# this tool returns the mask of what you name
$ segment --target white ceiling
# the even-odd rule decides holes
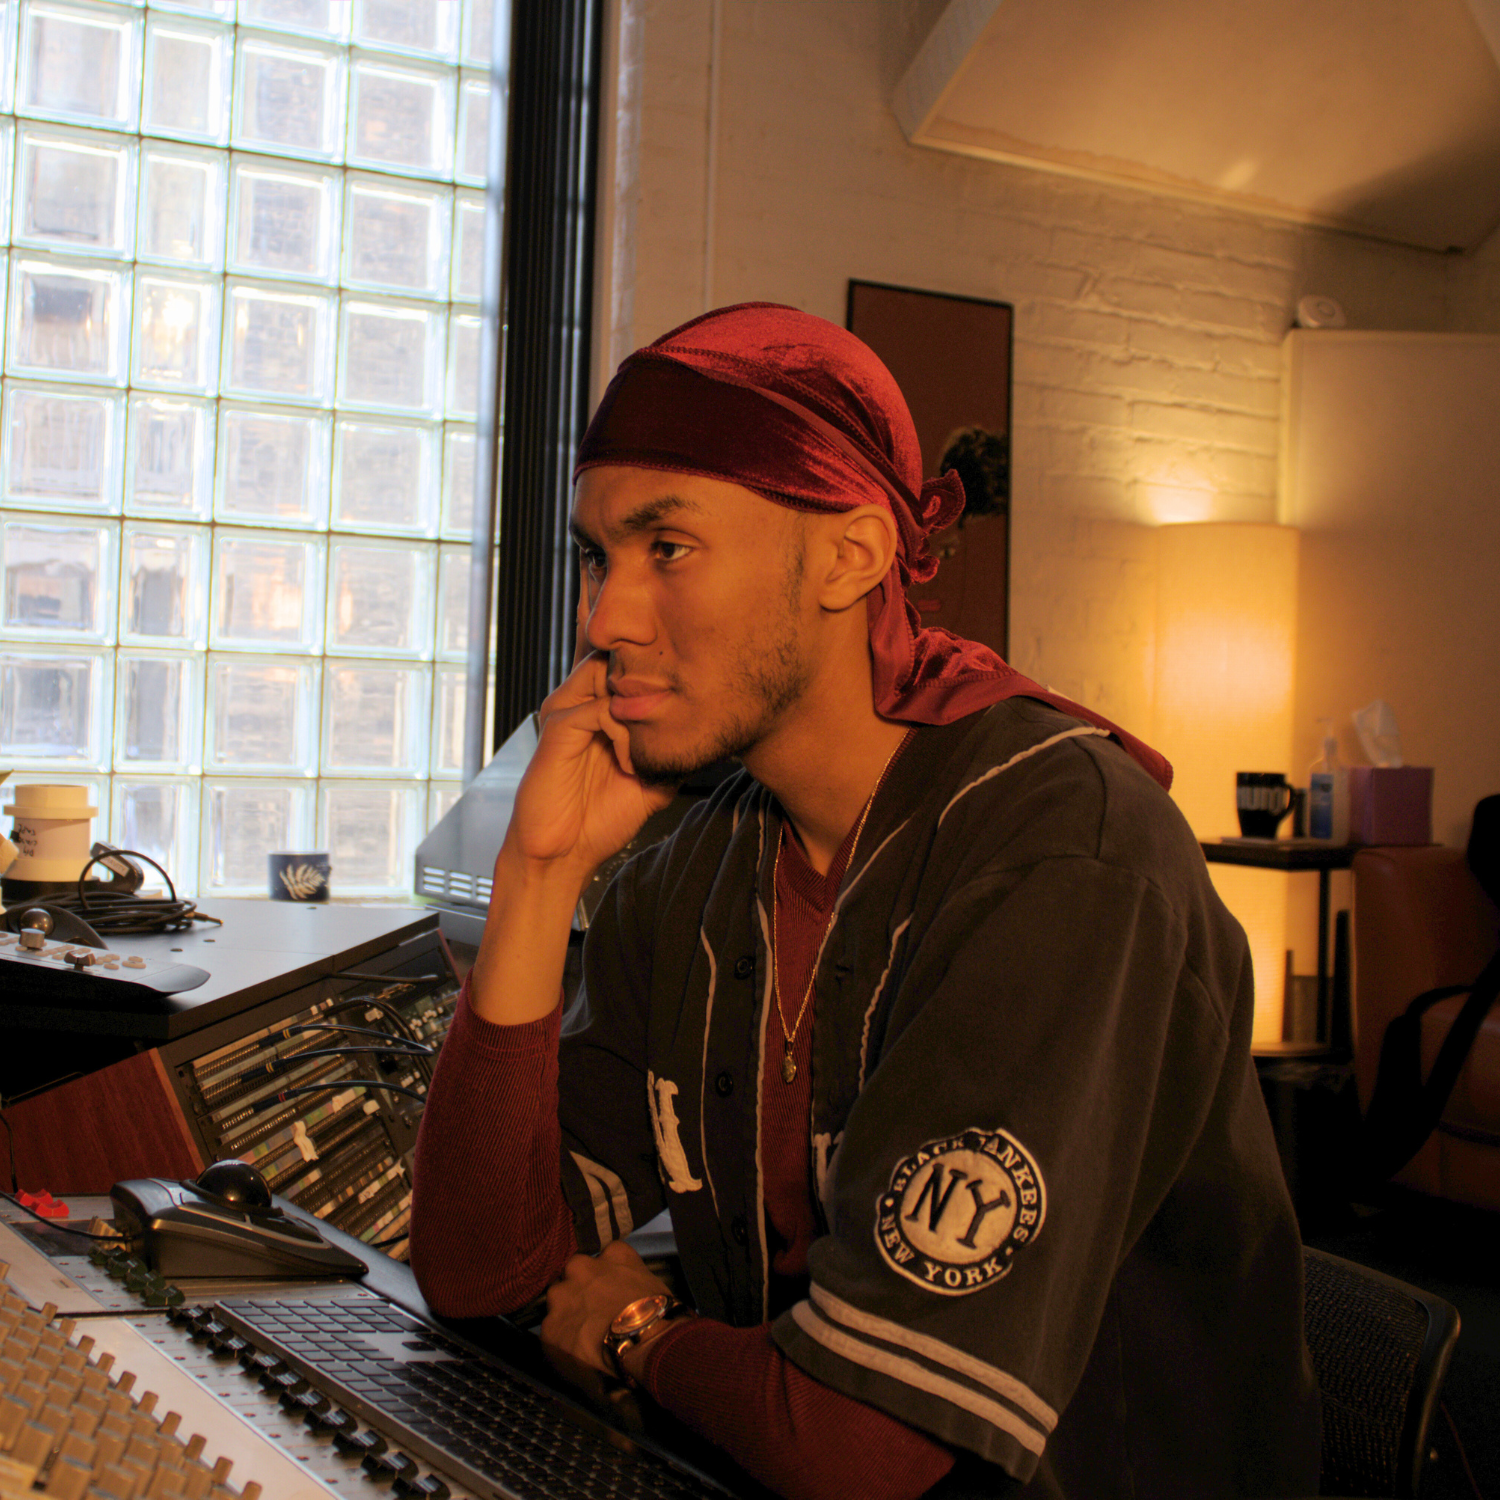
[[[1183,197],[1219,202],[1267,216],[1329,226],[1431,249],[1474,248],[1500,220],[1500,0],[950,0],[896,88],[895,113],[915,144]]]

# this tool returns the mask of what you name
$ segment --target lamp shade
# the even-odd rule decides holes
[[[1199,840],[1238,835],[1234,778],[1238,771],[1289,772],[1293,729],[1297,590],[1298,534],[1294,528],[1269,524],[1212,522],[1163,526],[1159,533],[1157,629],[1153,719],[1153,741],[1175,764],[1174,797]],[[1209,867],[1221,898],[1246,929],[1256,973],[1256,1040],[1268,1040],[1282,1036],[1286,934],[1286,877],[1275,872],[1219,865]]]

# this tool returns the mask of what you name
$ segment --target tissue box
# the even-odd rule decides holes
[[[1353,766],[1349,769],[1350,839],[1352,843],[1370,845],[1423,845],[1431,843],[1431,813],[1433,768],[1408,766],[1394,767]]]

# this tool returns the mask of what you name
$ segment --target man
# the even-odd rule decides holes
[[[850,334],[795,310],[751,303],[687,323],[622,364],[580,448],[573,524],[585,567],[587,656],[542,709],[542,735],[495,867],[493,904],[469,988],[442,1054],[419,1140],[412,1262],[434,1308],[457,1316],[507,1311],[547,1291],[543,1339],[603,1371],[615,1369],[727,1450],[770,1488],[793,1497],[998,1493],[1076,1497],[1312,1494],[1318,1478],[1318,1403],[1302,1343],[1299,1243],[1248,1053],[1252,992],[1245,939],[1212,893],[1197,845],[1164,793],[1166,763],[1131,737],[1019,676],[983,646],[916,629],[904,590],[933,570],[926,540],[956,517],[962,487],[952,475],[924,484],[910,415],[884,366]],[[583,884],[692,770],[730,754],[745,768],[613,882],[588,934],[582,1004],[559,1048],[559,996],[570,918]],[[619,1237],[669,1206],[695,1311],[680,1309]]]

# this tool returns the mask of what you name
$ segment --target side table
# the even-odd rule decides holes
[[[1340,1222],[1347,1215],[1351,1194],[1355,1189],[1354,1165],[1358,1159],[1360,1116],[1351,1064],[1308,1049],[1299,1056],[1288,1045],[1286,1050],[1254,1048],[1256,1072],[1286,1182],[1305,1239],[1315,1231]]]
[[[1337,966],[1331,962],[1330,872],[1350,868],[1359,845],[1334,845],[1322,840],[1300,839],[1224,838],[1202,842],[1201,846],[1207,862],[1253,867],[1286,872],[1316,871],[1319,877],[1317,969],[1319,1038],[1325,1047],[1336,1048],[1347,1039],[1347,1014],[1341,1019],[1345,1036],[1335,1037],[1334,992]],[[1347,974],[1337,974],[1342,986],[1347,986]]]

